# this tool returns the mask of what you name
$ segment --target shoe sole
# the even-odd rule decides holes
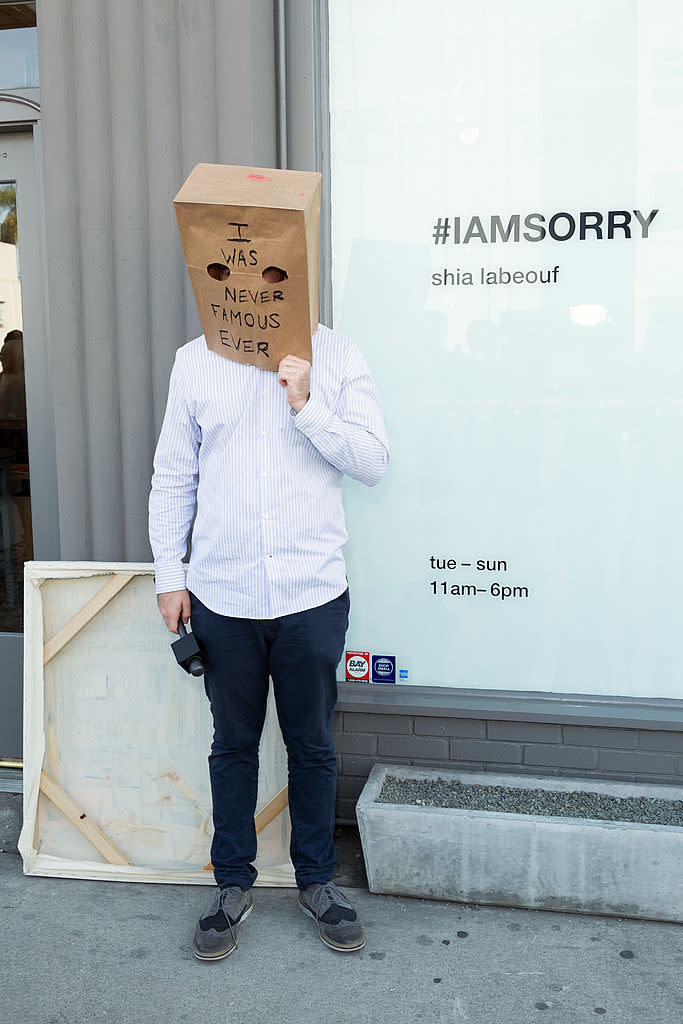
[[[245,911],[237,923],[235,934],[235,942],[227,951],[214,955],[205,955],[201,954],[193,947],[193,955],[198,959],[204,962],[212,962],[221,960],[226,958],[237,948],[237,935],[240,926],[253,910],[253,902]]]
[[[337,952],[346,953],[353,953],[359,951],[364,948],[366,941],[365,936],[361,943],[355,946],[347,947],[335,945],[326,939],[318,926],[318,933],[321,940],[327,947]],[[308,917],[317,922],[316,915],[307,907],[299,901],[297,901],[300,910]]]

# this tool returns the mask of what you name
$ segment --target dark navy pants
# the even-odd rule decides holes
[[[342,655],[348,621],[349,591],[322,606],[273,619],[258,620],[223,616],[210,610],[191,593],[191,627],[207,656],[204,682],[213,717],[214,733],[209,760],[214,828],[211,857],[218,886],[238,885],[247,890],[256,879],[255,861],[257,845],[254,818],[257,798],[258,748],[265,717],[269,680],[272,675],[277,713],[288,756],[289,806],[292,827],[290,853],[299,888],[331,880],[336,864],[333,841],[336,788],[336,759],[332,731],[332,716],[337,697],[336,669]]]

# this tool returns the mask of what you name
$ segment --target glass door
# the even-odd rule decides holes
[[[17,212],[17,185],[15,179],[0,184],[0,534],[1,538],[0,559],[0,624],[2,631],[16,634],[22,632],[23,604],[21,591],[23,580],[23,562],[33,558],[28,437],[26,411],[25,370]]]
[[[2,133],[0,125],[0,710],[0,765],[22,757],[23,563],[35,557],[34,543],[40,532],[40,522],[55,521],[55,503],[47,497],[44,484],[54,477],[54,456],[50,457],[54,431],[50,426],[49,402],[43,401],[48,387],[44,333],[41,222],[42,199],[36,167],[33,131]],[[55,552],[54,544],[42,542],[43,558],[46,551]],[[37,489],[40,501],[36,501],[35,477],[42,478]],[[36,522],[35,508],[42,505]]]

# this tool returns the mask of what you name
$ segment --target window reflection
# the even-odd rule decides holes
[[[39,83],[37,31],[36,24],[36,3],[0,3],[0,89],[12,89],[38,87]]]

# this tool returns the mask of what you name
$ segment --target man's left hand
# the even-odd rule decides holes
[[[310,396],[310,375],[311,365],[308,361],[292,355],[287,355],[281,360],[278,370],[278,379],[282,386],[287,388],[287,396],[291,407],[297,412],[301,411]]]

